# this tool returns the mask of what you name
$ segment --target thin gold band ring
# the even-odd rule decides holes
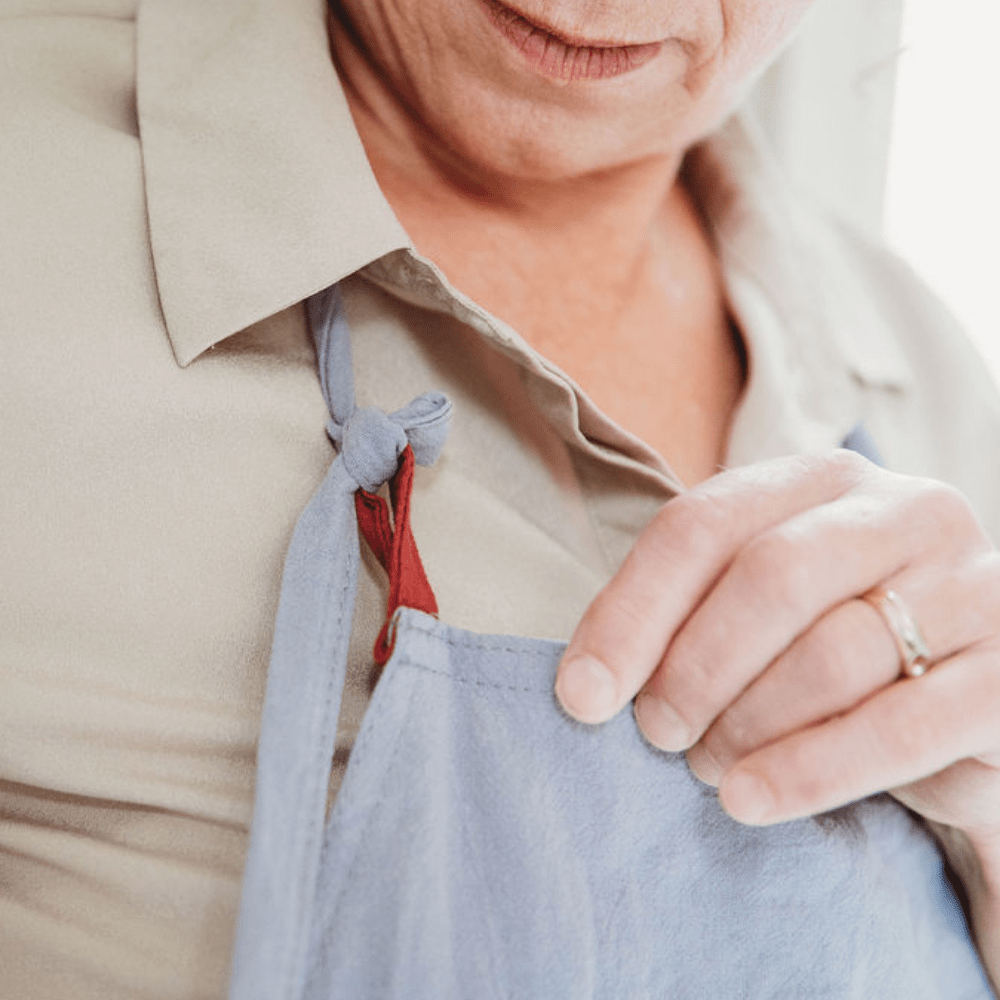
[[[907,604],[895,591],[886,588],[876,587],[862,595],[860,599],[866,602],[878,612],[890,631],[900,659],[900,676],[912,678],[922,676],[931,664],[931,655],[928,645]]]

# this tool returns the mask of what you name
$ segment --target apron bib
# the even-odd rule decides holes
[[[407,525],[408,484],[413,462],[432,462],[443,442],[450,409],[444,397],[428,394],[392,416],[355,409],[347,324],[333,288],[309,301],[322,381],[339,456],[298,523],[286,564],[262,723],[255,806],[234,958],[231,1000],[515,1000],[805,998],[988,1000],[992,995],[934,844],[922,825],[887,795],[841,810],[836,821],[804,820],[767,828],[742,827],[720,810],[715,792],[692,777],[683,756],[657,752],[642,739],[629,711],[598,728],[578,724],[561,712],[552,691],[563,644],[546,641],[474,634],[439,623]],[[364,719],[337,798],[327,817],[328,784],[357,578],[359,518],[373,549],[390,573],[390,614],[379,645],[388,660]],[[394,528],[373,493],[393,478]]]

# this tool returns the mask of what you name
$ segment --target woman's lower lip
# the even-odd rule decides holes
[[[612,44],[574,44],[531,22],[517,12],[496,0],[485,0],[486,8],[494,24],[530,65],[543,74],[561,82],[605,79],[622,75],[643,66],[657,56],[663,47],[663,42],[618,45]]]

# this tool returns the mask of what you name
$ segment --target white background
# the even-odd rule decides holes
[[[1000,2],[993,0],[906,0],[885,207],[885,225],[888,241],[903,254],[949,306],[979,346],[996,377],[1000,380],[1000,48]]]

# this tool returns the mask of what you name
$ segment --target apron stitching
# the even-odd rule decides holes
[[[445,677],[462,684],[521,693],[551,693],[551,687],[533,687],[512,685],[460,676],[452,672],[436,669],[409,659],[403,659],[398,662],[398,669],[411,668],[429,674]]]
[[[315,872],[310,873],[308,866],[301,864],[301,859],[311,857],[317,850],[322,851],[322,836],[326,822],[310,823],[307,818],[303,835],[300,839],[298,856],[299,862],[291,869],[300,871],[301,898],[309,899],[309,910],[300,914],[300,926],[306,930],[314,919],[320,884]],[[342,645],[343,625],[346,619],[346,610],[350,600],[351,583],[349,573],[344,573],[336,604],[336,614],[333,622],[327,621],[327,629],[334,629],[334,645]],[[333,713],[329,710],[337,700],[338,690],[335,686],[338,671],[330,670],[327,674],[323,700],[323,709],[319,723],[320,729],[326,728],[323,724]],[[290,987],[296,964],[300,965],[302,952],[307,949],[309,934],[303,933],[292,938],[298,945],[294,955],[290,952],[286,955],[285,972],[285,982]],[[329,767],[312,769],[312,779],[306,800],[309,804],[316,800],[324,779],[329,782]],[[318,642],[321,651],[327,644],[324,635]],[[313,883],[311,894],[309,890],[310,879]],[[321,863],[317,857],[317,867]]]
[[[449,634],[441,634],[446,629],[451,630],[450,626],[444,625],[438,630],[415,623],[411,623],[406,626],[409,631],[419,632],[449,646],[466,648],[485,649],[498,652],[512,653],[546,662],[552,661],[552,654],[546,651],[527,649],[517,641],[511,641],[500,638],[492,640],[489,636],[468,638]],[[553,642],[553,645],[564,645],[551,640],[540,640],[527,639],[519,641],[525,644],[535,642]]]

